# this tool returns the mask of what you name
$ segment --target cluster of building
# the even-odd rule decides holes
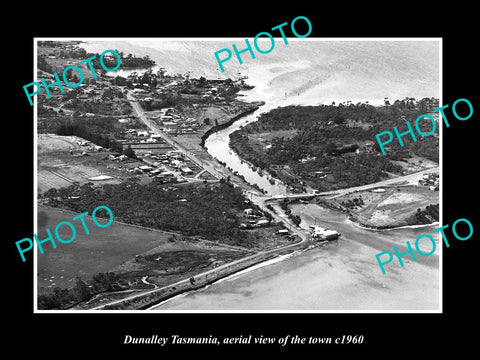
[[[173,181],[178,182],[185,182],[184,176],[194,175],[194,171],[185,163],[183,154],[176,151],[170,151],[165,154],[157,154],[145,153],[141,160],[142,161],[129,161],[123,166],[127,172],[133,173],[139,175],[144,174],[151,177],[154,177],[164,182],[169,182]],[[108,156],[110,160],[124,162],[130,159],[125,154],[112,154]]]
[[[246,223],[241,223],[239,227],[242,229],[247,229],[254,228],[263,227],[271,225],[271,221],[265,218],[264,214],[260,211],[258,210],[254,210],[250,208],[246,208],[248,209],[244,209],[244,216],[249,219]]]
[[[158,124],[161,131],[167,134],[173,135],[186,134],[192,134],[196,133],[201,125],[196,119],[189,117],[183,117],[176,113],[174,108],[163,108],[158,111],[158,113],[152,117],[156,122]],[[151,98],[145,98],[145,100],[151,100]]]
[[[438,191],[439,189],[439,173],[433,172],[435,173],[432,173],[424,174],[420,180],[418,182],[419,185],[424,186],[428,186],[430,190],[434,191]]]
[[[145,153],[145,158],[144,156],[143,161],[155,167],[168,167],[174,169],[174,171],[180,172],[183,175],[191,175],[195,172],[186,164],[185,160],[185,156],[179,151],[172,150],[164,154],[157,154]]]
[[[125,139],[130,140],[134,140],[138,143],[145,144],[162,142],[162,136],[158,134],[153,134],[148,131],[140,129],[127,129],[125,132]],[[125,119],[121,119],[119,120],[123,120]]]

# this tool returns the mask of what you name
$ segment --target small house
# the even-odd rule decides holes
[[[256,224],[256,226],[266,226],[270,224],[270,221],[265,219],[261,219],[263,220],[259,220]]]
[[[160,114],[163,115],[163,116],[172,114],[174,109],[172,108],[163,108],[160,110]]]
[[[165,171],[163,172],[162,172],[158,175],[165,178],[173,177],[175,175],[171,172],[169,171]]]
[[[137,136],[140,137],[142,136],[147,137],[149,136],[149,133],[146,131],[137,131]]]
[[[189,167],[185,166],[181,166],[183,167],[180,167],[180,169],[183,173],[188,174],[193,174],[193,169],[192,171]]]
[[[148,172],[154,169],[150,166],[146,165],[142,166],[141,166],[138,168],[144,172]]]
[[[337,239],[340,235],[340,233],[336,232],[337,231],[327,229],[319,226],[314,226],[313,229],[313,234],[312,234],[314,238],[318,238],[322,240],[333,240]]]
[[[170,163],[172,167],[177,168],[179,168],[182,164],[182,162],[178,160],[172,160]]]

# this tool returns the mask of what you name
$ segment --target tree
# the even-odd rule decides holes
[[[73,289],[78,301],[82,301],[90,297],[91,295],[89,288],[87,286],[84,281],[80,278],[76,278],[76,283],[74,289]]]
[[[344,122],[345,121],[345,117],[344,116],[340,114],[336,114],[332,119],[333,122],[338,125]]]
[[[130,145],[128,145],[128,147],[124,150],[123,151],[124,155],[125,155],[130,158],[135,159],[137,159],[137,157],[134,150],[132,149]]]
[[[329,155],[334,155],[337,149],[336,145],[332,142],[330,142],[325,146],[324,151]]]
[[[202,75],[199,79],[198,84],[199,86],[204,87],[206,82],[206,80]]]
[[[157,77],[156,75],[152,75],[150,83],[150,91],[154,92],[156,89],[156,87],[158,83]]]
[[[157,76],[161,79],[163,79],[166,72],[165,68],[159,68],[159,70],[157,72]]]

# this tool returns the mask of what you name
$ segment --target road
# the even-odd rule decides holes
[[[305,231],[299,231],[297,228],[296,230],[303,235],[300,242],[292,243],[282,247],[264,251],[261,251],[243,258],[221,265],[210,270],[205,271],[201,273],[196,274],[195,277],[202,277],[211,274],[213,274],[226,268],[252,260],[255,260],[255,258],[261,258],[266,255],[278,253],[280,251],[296,247],[308,240],[308,236]],[[189,283],[191,279],[183,279],[172,284],[154,289],[149,291],[136,294],[117,300],[100,305],[90,310],[100,310],[107,306],[115,305],[120,303],[150,294],[181,285]]]
[[[398,177],[380,181],[375,183],[358,186],[349,188],[323,192],[319,193],[299,194],[275,195],[268,197],[264,197],[264,201],[280,200],[287,198],[289,199],[302,198],[314,196],[330,196],[330,198],[334,198],[339,197],[352,192],[359,191],[363,191],[379,187],[393,185],[399,183],[399,184],[404,183],[417,184],[419,179],[426,173],[439,172],[439,167],[435,167],[426,169],[410,174]]]
[[[195,275],[196,277],[208,275],[231,266],[247,262],[256,258],[261,258],[266,255],[273,254],[299,246],[309,240],[309,236],[307,231],[298,228],[291,223],[290,219],[281,212],[277,213],[272,213],[267,209],[263,198],[255,191],[244,185],[243,189],[255,195],[255,197],[251,197],[253,202],[255,203],[263,210],[271,213],[274,219],[290,225],[291,233],[296,235],[300,238],[299,242],[292,243],[282,247],[259,252],[212,269]],[[159,135],[169,144],[173,147],[177,149],[199,166],[203,168],[219,179],[225,177],[225,175],[216,170],[214,164],[208,164],[198,159],[179,144],[166,135],[150,120],[146,116],[138,101],[128,91],[127,96],[138,118],[148,126],[150,130]],[[115,305],[130,300],[173,287],[189,283],[190,279],[184,279],[172,284],[137,294],[131,295],[125,298],[107,303],[93,308],[93,310],[103,309],[106,305]]]
[[[276,196],[269,196],[263,195],[244,184],[239,184],[244,189],[246,196],[250,195],[251,201],[257,205],[264,211],[271,213],[274,219],[286,224],[292,234],[296,235],[300,238],[299,242],[289,244],[285,246],[269,250],[259,252],[195,275],[196,277],[208,275],[231,266],[270,254],[273,254],[296,247],[308,241],[310,237],[308,231],[295,226],[291,221],[286,214],[277,207],[277,212],[272,212],[266,208],[266,202],[287,198],[291,199],[312,196],[326,196],[337,197],[353,191],[360,191],[404,182],[417,183],[424,173],[429,172],[439,171],[439,167],[424,170],[408,175],[381,181],[376,183],[344,189],[313,194],[296,194]],[[161,136],[168,144],[177,149],[199,166],[208,171],[219,180],[227,176],[215,168],[215,164],[211,162],[202,161],[197,158],[186,149],[161,131],[152,121],[148,119],[137,100],[128,92],[127,97],[140,120],[144,122],[152,132]],[[113,305],[117,304],[176,286],[189,283],[190,279],[184,279],[175,283],[138,294],[136,294],[95,307],[93,310],[101,309],[108,305]]]
[[[411,182],[416,183],[424,173],[439,171],[438,167],[424,170],[411,174],[366,185],[316,194],[299,194],[280,196],[274,196],[270,197],[251,193],[252,202],[256,203],[263,210],[271,213],[275,220],[284,222],[292,233],[300,237],[301,241],[278,248],[259,252],[212,269],[195,275],[196,277],[208,275],[230,266],[242,263],[269,254],[273,254],[299,246],[309,240],[309,234],[306,230],[299,228],[292,224],[289,219],[277,205],[277,212],[271,212],[266,207],[266,201],[279,200],[285,198],[297,198],[314,195],[317,196],[333,195],[333,197],[337,197],[353,191],[367,190],[373,188],[390,185],[401,182]],[[92,310],[99,310],[103,308],[107,305],[115,305],[127,300],[131,300],[152,293],[188,283],[190,279],[184,279],[175,283],[143,293],[132,295],[122,299],[110,302],[94,308]],[[402,253],[408,250],[403,244],[396,244]],[[375,248],[379,248],[379,244],[366,244]],[[392,244],[386,243],[381,249],[387,248]],[[422,261],[431,266],[430,262],[435,260],[429,261]]]
[[[274,219],[284,222],[289,228],[292,234],[299,236],[301,241],[278,248],[259,252],[255,254],[234,261],[195,275],[196,277],[208,275],[230,266],[242,263],[269,254],[273,254],[299,246],[309,240],[309,234],[306,230],[299,228],[292,224],[290,220],[281,210],[274,213],[269,211],[266,207],[266,201],[283,199],[287,197],[292,198],[306,196],[306,194],[296,194],[292,195],[267,197],[252,193],[251,200],[255,203],[263,210],[271,213]],[[437,167],[393,179],[386,180],[375,183],[362,186],[339,190],[334,192],[327,192],[315,194],[315,196],[326,195],[333,195],[336,197],[354,191],[365,190],[377,187],[385,186],[400,182],[416,182],[424,173],[438,171],[439,168]],[[184,279],[175,283],[146,292],[129,296],[125,298],[107,303],[96,307],[92,310],[99,310],[104,308],[105,306],[118,304],[124,301],[130,300],[173,287],[188,283],[190,279]],[[401,244],[399,248],[403,251],[407,249]],[[308,194],[309,197],[313,194]]]
[[[130,91],[127,94],[127,98],[134,110],[139,119],[155,134],[160,136],[165,142],[180,152],[198,166],[206,170],[216,178],[219,179],[226,177],[225,173],[219,171],[216,167],[216,163],[213,161],[207,161],[198,159],[195,155],[190,152],[183,146],[161,131],[154,122],[147,117],[144,111],[141,106],[138,102],[134,97]]]

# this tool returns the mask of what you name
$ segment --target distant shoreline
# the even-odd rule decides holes
[[[354,220],[352,217],[348,216],[347,219],[349,221],[355,226],[362,229],[366,230],[377,231],[384,231],[395,230],[411,228],[419,228],[431,226],[440,224],[438,223],[440,222],[436,221],[431,223],[422,224],[408,225],[394,226],[396,225],[376,226],[370,226],[362,223],[362,222]]]

